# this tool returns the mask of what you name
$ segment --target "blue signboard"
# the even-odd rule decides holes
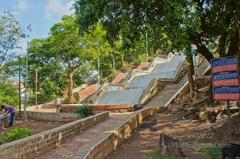
[[[232,56],[234,57],[228,57],[217,59],[213,59],[212,62],[212,66],[215,67],[228,65],[237,64],[237,60],[236,56]]]
[[[235,56],[231,57],[229,57],[217,59],[213,59],[212,62],[212,71],[213,95],[214,100],[240,100],[240,92],[239,79],[238,64],[237,57]]]
[[[235,72],[226,72],[215,74],[213,76],[213,80],[217,80],[232,79],[237,79],[238,78],[238,74],[237,71],[233,71]]]
[[[230,93],[231,94],[240,93],[240,87],[238,86],[231,86],[227,87],[222,87],[214,88],[214,94],[229,94]]]

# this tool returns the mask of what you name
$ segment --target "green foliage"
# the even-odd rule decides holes
[[[35,90],[35,70],[38,69],[38,87],[39,85],[38,91],[42,97],[43,101],[49,101],[53,99],[57,96],[61,95],[65,88],[67,81],[65,72],[60,60],[54,56],[51,52],[49,52],[51,46],[49,40],[50,39],[36,39],[31,42],[29,50],[29,81],[28,81],[30,89]]]
[[[75,111],[75,113],[79,114],[79,116],[84,118],[95,114],[94,113],[93,110],[94,112],[94,107],[92,106],[86,105],[85,105],[78,107]]]
[[[92,61],[95,63],[95,67],[97,70],[97,62],[99,59],[100,67],[100,75],[102,75],[104,76],[108,74],[110,72],[108,72],[111,68],[111,58],[109,58],[110,52],[112,49],[107,39],[106,38],[106,33],[107,33],[103,26],[99,24],[97,24],[90,27],[88,32],[83,33],[84,43],[86,46],[86,54],[92,55],[91,56]]]
[[[16,56],[13,52],[13,50],[19,47],[18,44],[18,43],[20,39],[25,37],[25,36],[22,31],[21,27],[19,23],[10,11],[6,11],[8,12],[4,12],[4,14],[0,15],[0,69],[1,71],[1,66],[8,60]]]
[[[85,48],[82,47],[82,39],[80,35],[80,28],[76,25],[74,16],[63,16],[62,21],[58,22],[51,28],[51,32],[50,36],[46,39],[36,39],[32,41],[29,49],[30,55],[29,53],[30,74],[30,78],[29,82],[32,89],[34,89],[34,82],[35,70],[37,68],[39,69],[40,87],[41,94],[49,98],[49,100],[53,99],[57,96],[62,95],[65,90],[69,92],[73,89],[73,72],[77,70],[82,65],[86,62],[86,58],[88,58],[88,54],[85,54]]]
[[[32,135],[31,131],[29,129],[25,128],[15,128],[13,129],[12,129],[3,136],[3,141],[5,142],[9,142],[21,139]]]
[[[97,24],[91,27],[88,32],[81,33],[81,31],[76,22],[76,18],[73,16],[63,16],[62,21],[58,22],[51,28],[51,32],[50,36],[46,39],[36,39],[32,41],[29,50],[30,77],[29,80],[30,87],[34,90],[35,69],[38,69],[39,75],[39,84],[40,88],[39,91],[50,100],[55,98],[57,96],[62,95],[64,91],[68,90],[68,98],[70,103],[74,102],[70,92],[71,92],[74,86],[78,86],[85,82],[85,78],[89,76],[89,72],[97,68],[97,59],[100,59],[100,64],[101,74],[104,73],[104,75],[109,73],[111,64],[111,58],[109,55],[111,49],[110,45],[106,39],[106,32],[102,26]]]
[[[74,97],[71,101],[70,98],[66,97],[65,97],[63,101],[62,100],[62,104],[77,104],[77,101]]]
[[[90,76],[92,71],[94,70],[94,66],[89,62],[84,63],[81,67],[80,67],[75,70],[74,73],[73,77],[74,81],[74,86],[78,86],[84,83],[85,83],[86,80],[88,76]]]
[[[217,159],[221,158],[221,150],[219,148],[215,147],[208,147],[210,148],[205,148],[202,150],[205,155],[208,159]]]
[[[52,81],[44,81],[41,85],[41,87],[44,91],[42,95],[47,98],[44,99],[52,100],[59,96],[61,93],[61,91],[59,87]]]
[[[37,97],[37,103],[39,104],[43,104],[53,100],[56,99],[57,95],[54,99],[52,94],[51,97],[51,98],[45,94],[38,94]],[[28,105],[35,105],[35,98],[36,100],[35,95],[34,93],[33,95],[29,96],[28,103]]]
[[[185,159],[182,157],[169,156],[165,156],[161,155],[160,151],[158,150],[156,150],[151,153],[150,154],[149,159]]]
[[[144,54],[143,55],[139,55],[138,59],[139,63],[148,62],[148,55]]]
[[[11,105],[15,107],[18,105],[18,93],[16,89],[11,86],[7,84],[3,84],[5,85],[0,85],[0,103],[6,105]]]
[[[191,0],[185,1],[175,0],[153,1],[140,0],[136,1],[112,0],[105,0],[101,1],[95,0],[91,1],[85,0],[77,0],[75,4],[76,14],[78,18],[78,22],[80,26],[86,28],[100,21],[107,28],[109,40],[117,39],[120,34],[123,40],[123,47],[126,51],[131,48],[135,49],[140,47],[143,53],[143,48],[142,46],[146,32],[148,33],[148,41],[149,49],[155,50],[159,48],[166,52],[171,51],[181,51],[188,54],[188,49],[192,49],[192,45],[196,45],[196,51],[201,54],[209,60],[213,58],[213,55],[226,56],[236,54],[240,54],[240,50],[238,46],[240,41],[239,34],[240,26],[238,22],[240,15],[239,11],[240,5],[240,0],[235,0],[231,1],[225,0],[219,0],[197,1]],[[217,50],[214,52],[211,50]]]

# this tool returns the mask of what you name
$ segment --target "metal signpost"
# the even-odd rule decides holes
[[[230,122],[229,128],[230,126],[230,144],[231,142],[231,125],[230,106],[230,101],[239,101],[240,99],[240,87],[239,76],[238,61],[237,56],[230,56],[232,57],[228,57],[217,59],[213,59],[212,62],[212,80],[213,96],[213,100],[220,101],[227,101],[228,113],[228,114]]]

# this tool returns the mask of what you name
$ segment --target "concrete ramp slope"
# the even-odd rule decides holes
[[[112,81],[112,85],[113,84],[117,85],[122,83],[125,79],[127,77],[127,73],[119,73],[116,78]]]
[[[172,80],[177,78],[177,76],[183,65],[185,60],[185,57],[183,56],[175,56],[171,61],[157,64],[156,63],[155,67],[151,73],[144,75],[137,76],[125,87],[130,88],[141,88],[144,90],[148,87],[149,83],[154,79]]]
[[[101,87],[102,86],[98,84],[94,84],[92,85],[91,85],[87,87],[81,91],[79,93],[79,101],[83,101],[90,97],[91,96],[98,91]]]
[[[133,78],[123,87],[118,87],[110,89],[107,89],[98,99],[95,104],[98,105],[124,105],[128,104],[133,105],[139,104],[142,97],[142,96],[150,85],[151,82],[157,79],[175,79],[177,75],[184,63],[185,59],[186,58],[182,55],[178,55],[174,57],[169,61],[158,63],[154,65],[153,71],[150,72],[144,75],[141,75],[135,74]]]
[[[117,90],[109,91],[105,92],[105,93],[99,100],[97,104],[102,105],[120,105],[137,104],[141,95],[143,94],[142,89],[124,89],[122,90]]]
[[[187,74],[186,74],[176,83],[170,83],[168,84],[152,98],[149,102],[145,104],[145,107],[166,107],[170,105],[174,100],[180,93],[180,92],[184,92],[187,91],[188,79]],[[200,77],[204,75],[207,71],[209,71],[211,66],[207,60],[205,59],[197,66],[195,66],[195,75],[196,77]]]

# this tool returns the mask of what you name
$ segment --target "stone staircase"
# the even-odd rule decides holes
[[[168,106],[169,102],[172,99],[177,95],[180,93],[178,92],[182,90],[180,89],[187,85],[186,83],[187,81],[187,76],[185,75],[178,83],[166,84],[166,86],[155,95],[145,106],[148,107],[153,106],[157,106],[164,107]]]
[[[149,102],[145,104],[145,107],[158,106],[163,107],[167,107],[182,90],[188,85],[188,81],[187,74],[186,74],[176,83],[167,83],[165,87],[158,92]],[[197,68],[196,66],[195,73],[197,77],[200,77],[210,69],[209,64],[207,60],[204,60]]]

